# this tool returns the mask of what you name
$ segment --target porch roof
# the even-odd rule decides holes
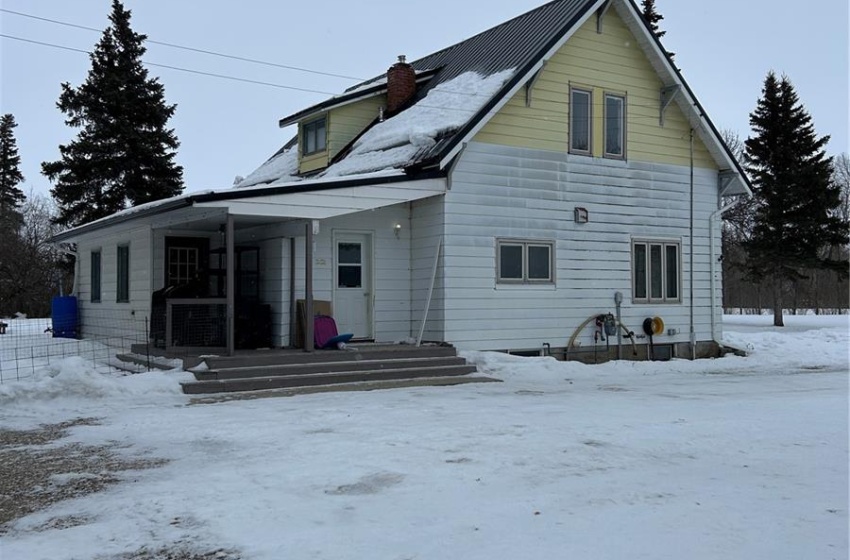
[[[431,197],[444,193],[446,189],[446,178],[432,178],[428,179],[388,184],[378,184],[305,192],[290,192],[285,196],[270,194],[246,198],[200,201],[193,204],[197,208],[226,208],[228,213],[238,216],[253,216],[273,218],[306,219],[323,219],[390,206]]]
[[[220,209],[220,213],[257,218],[280,219],[324,219],[422,199],[443,194],[447,187],[447,180],[442,173],[419,174],[415,179],[398,171],[391,173],[380,173],[357,177],[306,181],[270,186],[266,185],[250,188],[198,192],[153,202],[124,210],[107,217],[62,232],[51,238],[54,243],[71,242],[96,231],[126,223],[138,223],[168,214],[181,216],[190,220],[196,209],[205,209],[206,213]]]

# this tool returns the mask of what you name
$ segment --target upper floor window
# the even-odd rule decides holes
[[[633,277],[633,298],[635,302],[641,303],[677,303],[681,302],[681,292],[680,288],[681,274],[681,244],[677,241],[657,241],[633,240],[632,245]]]
[[[321,118],[302,125],[302,155],[307,155],[319,152],[325,151],[327,146],[326,123],[326,117]]]
[[[101,250],[92,251],[90,255],[90,264],[91,302],[101,302]]]
[[[497,241],[497,283],[554,283],[554,241],[533,241],[502,239]]]
[[[604,143],[604,156],[612,158],[625,158],[625,97],[621,95],[610,94],[606,93],[604,97],[605,127],[604,132],[605,136]]]
[[[588,90],[578,89],[574,88],[570,90],[570,121],[569,125],[570,129],[570,152],[588,155],[591,155],[592,92]]]
[[[117,283],[116,302],[130,302],[130,292],[129,288],[130,284],[130,248],[126,245],[117,246]]]

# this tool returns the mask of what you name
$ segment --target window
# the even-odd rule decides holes
[[[680,243],[676,241],[653,241],[635,240],[632,244],[633,274],[633,298],[635,302],[681,302],[680,289],[681,269],[680,254]]]
[[[605,104],[604,108],[605,114],[605,139],[604,143],[605,147],[604,156],[611,158],[625,158],[625,96],[610,94],[605,94]]]
[[[130,255],[129,246],[123,245],[117,247],[117,260],[116,264],[117,274],[117,281],[116,302],[130,302],[129,291],[130,280],[129,265],[130,261],[129,256]]]
[[[194,247],[188,247],[170,246],[168,252],[168,285],[172,286],[185,284],[195,279],[199,268],[199,250]]]
[[[554,283],[553,265],[554,253],[554,242],[548,241],[497,240],[497,282],[502,283]]]
[[[302,155],[308,155],[326,150],[326,117],[321,118],[302,125]]]
[[[362,244],[357,242],[338,242],[337,247],[337,288],[363,288],[363,259]]]
[[[592,110],[592,94],[590,90],[571,89],[570,94],[570,152],[588,155],[591,155],[591,132]]]
[[[90,266],[91,294],[91,302],[101,302],[101,254],[100,250],[91,252]]]

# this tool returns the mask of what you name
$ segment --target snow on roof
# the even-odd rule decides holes
[[[297,146],[293,146],[275,155],[264,163],[244,179],[235,185],[235,188],[243,188],[276,181],[285,178],[287,182],[301,180],[296,175],[298,171],[298,153]]]
[[[435,146],[439,136],[460,128],[484,106],[514,72],[514,68],[485,76],[475,71],[467,72],[435,87],[421,100],[406,110],[374,126],[355,142],[351,151],[346,157],[331,166],[317,177],[306,181],[314,182],[322,178],[334,178],[377,173],[382,174],[411,164]],[[271,186],[283,186],[303,180],[298,175],[298,146],[293,146],[275,155],[235,186],[239,189],[267,184]]]
[[[487,76],[471,71],[436,86],[424,98],[408,109],[374,126],[355,142],[351,151],[344,159],[328,168],[322,175],[328,177],[355,174],[402,166],[413,162],[417,156],[433,148],[440,135],[462,127],[496,93],[515,70],[509,69]]]

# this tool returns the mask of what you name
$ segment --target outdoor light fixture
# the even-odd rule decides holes
[[[400,223],[396,223],[393,228],[396,238],[399,238],[400,232],[402,227]]]

